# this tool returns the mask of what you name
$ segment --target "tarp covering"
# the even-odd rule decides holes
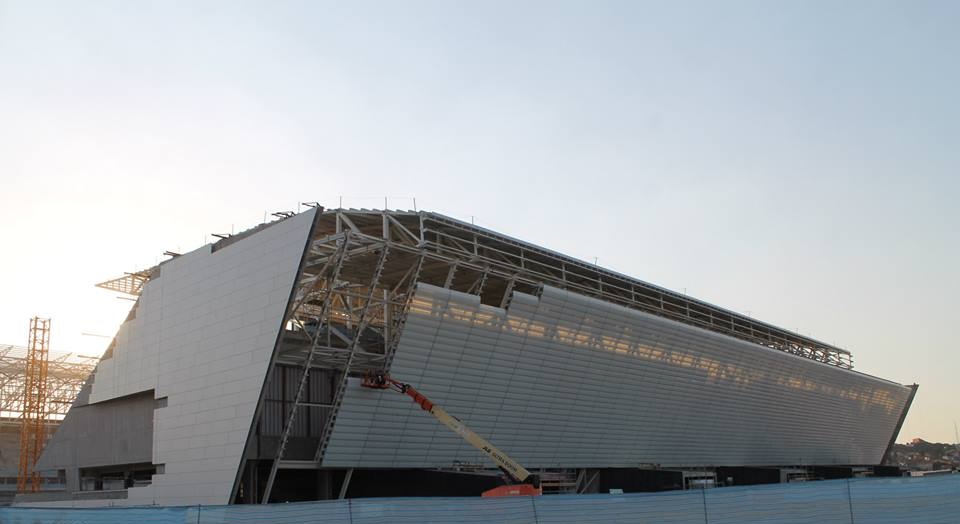
[[[106,524],[135,522],[139,524],[211,524],[244,523],[302,524],[311,523],[352,524],[457,523],[579,524],[585,522],[634,523],[689,523],[866,524],[915,522],[948,524],[960,522],[960,474],[937,477],[841,480],[668,492],[615,495],[562,495],[508,498],[379,498],[265,505],[110,508],[0,508],[0,522],[7,524]]]

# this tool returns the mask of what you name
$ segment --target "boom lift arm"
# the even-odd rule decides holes
[[[362,381],[362,387],[378,389],[392,389],[408,396],[423,409],[460,436],[469,443],[489,456],[514,484],[495,488],[484,492],[482,496],[538,495],[542,494],[539,477],[532,474],[522,466],[482,437],[477,434],[459,420],[431,401],[410,385],[393,379],[383,373],[367,374]]]

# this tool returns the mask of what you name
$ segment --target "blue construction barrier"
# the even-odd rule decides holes
[[[915,478],[856,479],[621,495],[563,495],[504,498],[454,497],[380,498],[264,505],[109,508],[0,508],[0,524],[215,524],[240,523],[303,524],[311,523],[353,524],[460,523],[573,524],[592,522],[617,523],[715,524],[752,523],[807,524],[960,523],[960,474],[934,477]]]

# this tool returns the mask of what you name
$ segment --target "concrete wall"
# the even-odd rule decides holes
[[[66,490],[70,492],[79,490],[78,468],[120,464],[149,463],[152,459],[153,425],[155,400],[152,391],[87,405],[74,405],[54,435],[45,447],[38,468],[43,471],[61,469],[66,470]]]
[[[879,464],[910,391],[904,386],[774,350],[554,288],[545,288],[541,298],[516,293],[508,310],[481,305],[477,297],[421,284],[418,288],[391,370],[393,377],[410,383],[527,467],[629,467],[644,464],[671,466],[755,466],[802,464]],[[489,464],[487,459],[400,394],[360,388],[354,381],[347,392],[322,465],[330,467],[446,467],[456,461]]]
[[[151,486],[128,489],[128,499],[110,503],[179,505],[228,503],[244,445],[315,214],[313,210],[272,225],[214,251],[209,245],[161,264],[159,275],[145,284],[135,316],[120,328],[112,356],[99,362],[89,399],[94,404],[153,389],[157,398],[167,397],[167,406],[154,411],[151,463],[164,465],[165,473],[155,475]],[[110,442],[114,435],[104,432],[91,437]]]
[[[0,477],[17,477],[19,470],[20,436],[20,427],[19,420],[4,420],[0,422]]]

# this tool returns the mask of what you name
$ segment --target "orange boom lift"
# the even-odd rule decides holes
[[[391,389],[407,395],[425,411],[429,413],[469,443],[490,457],[512,484],[491,489],[482,493],[482,497],[507,496],[535,496],[543,494],[539,477],[532,474],[522,466],[469,428],[458,419],[445,411],[411,386],[393,379],[383,373],[367,374],[362,381],[362,387],[378,389]]]

